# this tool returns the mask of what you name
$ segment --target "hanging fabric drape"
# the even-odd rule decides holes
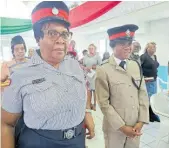
[[[1,35],[9,34],[13,34],[23,32],[28,31],[32,29],[32,24],[30,19],[24,19],[12,18],[8,18],[2,17],[0,18],[1,20],[1,29],[0,31]]]
[[[88,1],[77,7],[76,7],[70,11],[70,16],[69,18],[71,22],[71,28],[79,27],[80,26],[90,22],[99,17],[107,12],[112,9],[120,3],[122,1]]]
[[[78,27],[90,22],[99,17],[107,12],[112,9],[120,3],[120,1],[87,1],[81,5],[71,10],[70,13],[69,19],[71,23],[71,28],[73,28]],[[0,34],[3,35],[8,34],[12,34],[19,33],[31,30],[32,28],[32,24],[30,19],[25,19],[11,18],[1,17],[1,23]]]

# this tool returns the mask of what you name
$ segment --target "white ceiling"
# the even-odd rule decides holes
[[[166,2],[160,1],[123,1],[113,9],[108,12],[100,17],[89,23],[71,30],[75,33],[76,33],[84,35],[95,34],[95,33],[104,32],[109,28],[114,27],[119,25],[128,24],[132,24],[132,23],[137,25],[141,28],[138,33],[144,33],[145,31],[144,29],[148,22],[164,18],[169,18],[169,3],[167,0]]]

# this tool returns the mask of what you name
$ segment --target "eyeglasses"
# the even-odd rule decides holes
[[[62,37],[62,39],[66,40],[66,41],[70,39],[71,37],[71,33],[69,32],[63,31],[65,32],[59,32],[56,30],[43,30],[44,34],[47,34],[49,38],[53,39],[51,40],[56,40],[60,37]]]

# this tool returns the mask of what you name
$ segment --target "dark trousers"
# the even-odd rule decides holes
[[[24,126],[20,124],[20,126],[22,129],[22,131],[17,138],[17,148],[85,148],[85,130],[83,127],[81,133],[75,137],[71,139],[59,139],[59,140],[55,137],[57,137],[57,132],[48,130],[43,130],[46,131],[42,134],[40,134],[39,135],[38,130],[31,129],[29,128],[24,124]],[[19,129],[19,126],[18,127]]]
[[[149,98],[150,99],[152,95],[157,93],[157,82],[155,81],[148,81],[150,82],[146,82],[146,86]],[[158,116],[154,113],[150,105],[149,108],[149,112],[150,122],[159,121],[160,120]]]

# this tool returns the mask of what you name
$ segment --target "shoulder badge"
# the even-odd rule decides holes
[[[1,82],[1,87],[5,87],[10,86],[11,83],[11,79],[7,79],[5,82]]]

